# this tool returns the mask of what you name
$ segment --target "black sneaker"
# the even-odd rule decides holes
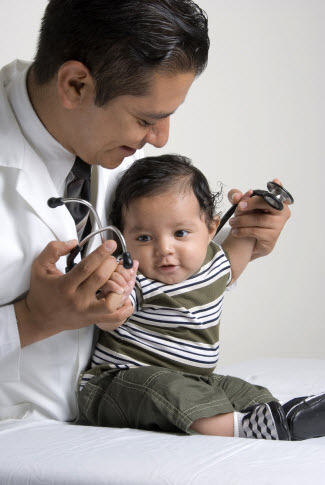
[[[283,405],[284,412],[285,412],[290,432],[293,440],[302,440],[325,436],[325,392],[315,395],[307,397],[302,397],[293,399]]]

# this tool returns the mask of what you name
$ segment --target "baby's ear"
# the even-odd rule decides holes
[[[212,221],[210,222],[209,227],[209,237],[210,241],[215,237],[217,230],[218,227],[220,223],[220,219],[219,215],[215,215],[217,216],[214,216]]]

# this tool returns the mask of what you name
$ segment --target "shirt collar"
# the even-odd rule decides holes
[[[26,81],[29,68],[21,72],[19,72],[11,84],[8,90],[8,98],[22,133],[25,138],[39,156],[44,162],[47,168],[55,186],[60,194],[63,194],[65,186],[65,181],[75,161],[75,156],[63,147],[47,130],[39,118],[34,110],[28,95]]]

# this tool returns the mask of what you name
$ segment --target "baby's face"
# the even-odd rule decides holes
[[[217,224],[213,223],[208,227],[200,211],[199,204],[193,192],[188,191],[181,194],[174,191],[169,191],[160,195],[138,198],[131,202],[125,214],[124,235],[128,249],[134,259],[139,261],[139,269],[142,274],[151,279],[160,281],[166,284],[175,284],[183,281],[196,272],[204,261],[209,243],[215,234]]]

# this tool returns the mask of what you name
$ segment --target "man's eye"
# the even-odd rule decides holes
[[[138,121],[138,122],[141,126],[146,127],[148,127],[152,125],[152,124],[146,121],[146,120],[141,119],[139,120]]]
[[[189,232],[185,230],[179,230],[175,232],[175,237],[180,237],[178,238],[184,237],[189,234]]]
[[[146,242],[151,240],[151,237],[147,235],[140,235],[142,236],[138,236],[136,240],[142,242]]]

